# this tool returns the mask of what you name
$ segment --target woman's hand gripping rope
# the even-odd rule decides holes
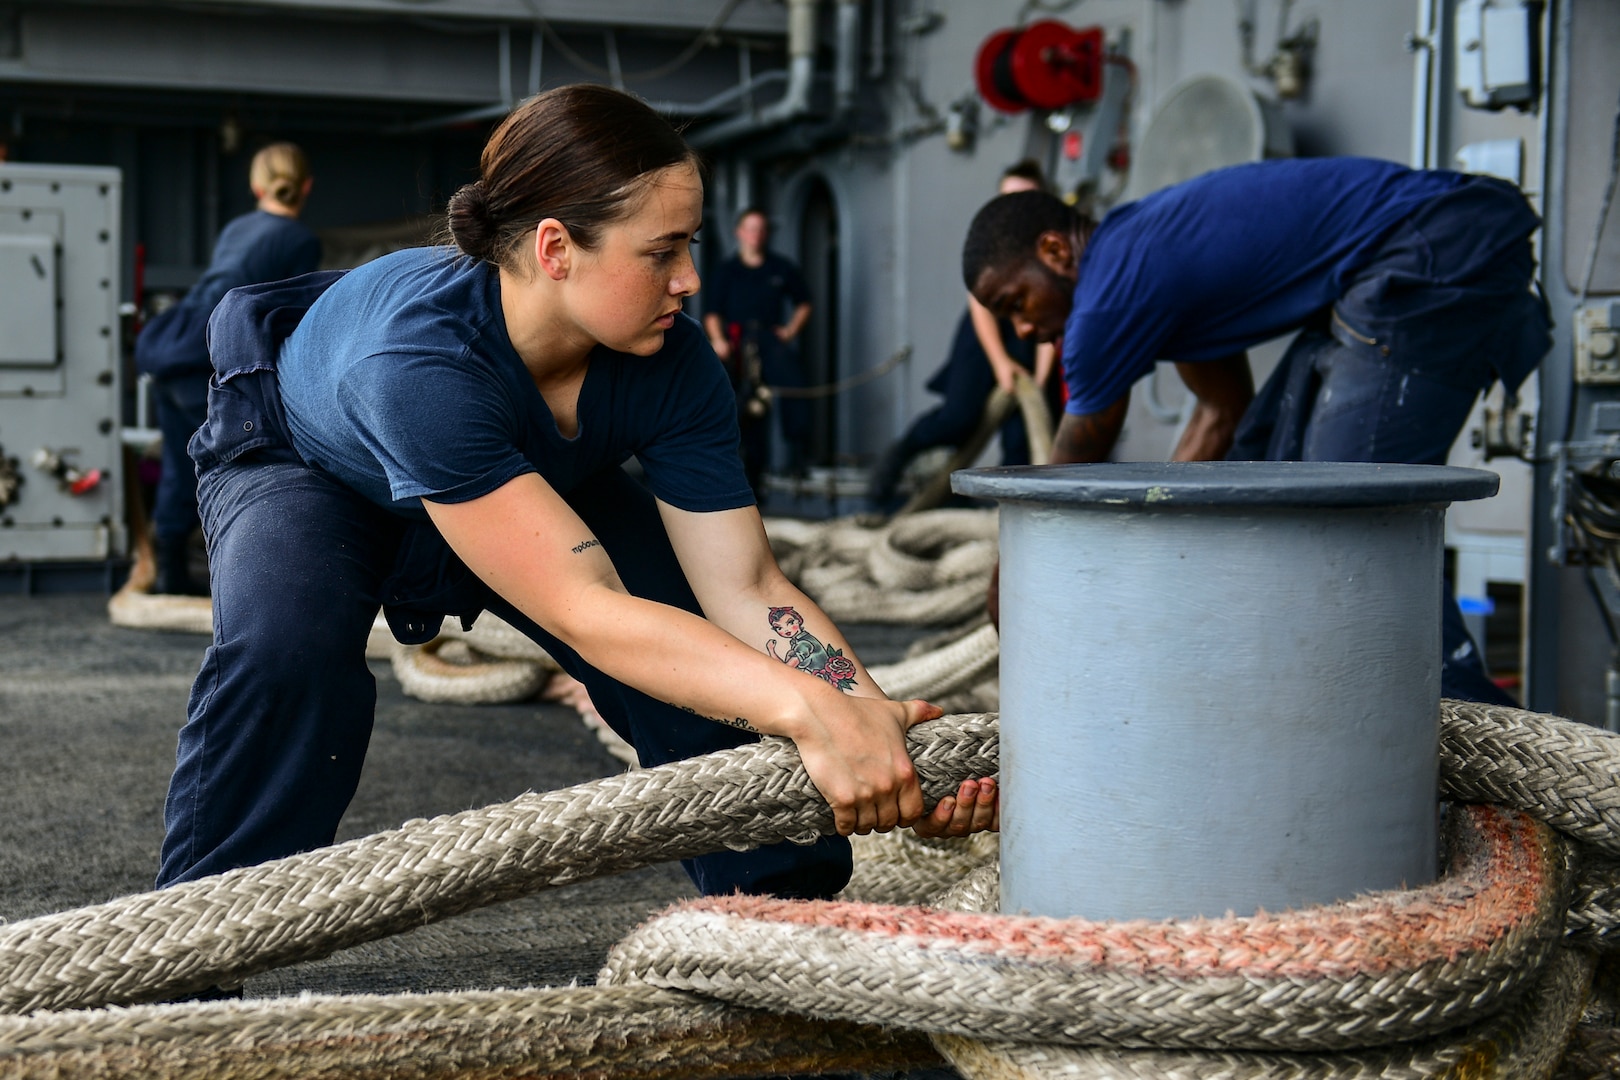
[[[946,796],[927,814],[914,766],[906,752],[905,735],[911,727],[944,715],[940,708],[921,700],[896,701],[839,694],[836,699],[819,701],[808,723],[793,735],[809,777],[832,808],[838,832],[843,835],[885,832],[908,825],[924,837],[961,836],[999,826],[999,802],[993,779],[964,780],[955,796]]]
[[[962,837],[986,830],[999,832],[999,790],[993,777],[963,780],[956,794],[941,797],[932,813],[913,824],[913,833],[922,838]]]
[[[827,687],[831,693],[819,692],[792,736],[810,778],[832,809],[838,834],[885,832],[918,820],[925,810],[915,770],[905,748],[905,733],[914,724],[943,715],[941,709],[919,700],[901,702],[847,695]]]

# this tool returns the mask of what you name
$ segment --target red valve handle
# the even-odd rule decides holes
[[[103,472],[100,468],[90,470],[80,476],[69,485],[69,493],[76,496],[87,494],[98,487],[103,478]]]

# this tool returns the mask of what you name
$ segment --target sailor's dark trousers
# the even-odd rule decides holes
[[[1498,378],[1513,390],[1543,358],[1550,344],[1547,308],[1533,287],[1535,264],[1529,239],[1538,221],[1517,189],[1500,181],[1477,178],[1432,202],[1394,230],[1363,269],[1347,282],[1339,300],[1299,333],[1242,420],[1229,458],[1240,460],[1287,460],[1443,464],[1479,393]],[[1446,697],[1507,705],[1517,704],[1489,679],[1478,645],[1470,637],[1448,581],[1443,592],[1441,690]]]

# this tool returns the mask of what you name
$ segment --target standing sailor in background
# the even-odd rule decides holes
[[[257,202],[255,210],[231,220],[219,234],[209,267],[185,296],[146,325],[134,343],[137,371],[151,376],[162,443],[162,473],[156,491],[153,518],[157,577],[152,591],[171,594],[206,594],[189,573],[189,537],[199,524],[196,473],[185,447],[206,416],[208,378],[212,371],[205,335],[208,318],[225,293],[236,287],[297,276],[317,269],[322,249],[317,236],[298,221],[314,182],[303,150],[291,143],[280,142],[262,148],[251,161],[249,183]]]
[[[1550,346],[1547,306],[1533,287],[1535,266],[1530,240],[1540,221],[1517,188],[1495,178],[1413,169],[1372,159],[1328,158],[1261,162],[1218,170],[1114,209],[1098,224],[1042,192],[1000,196],[982,208],[970,227],[963,254],[964,280],[991,312],[1010,319],[1022,337],[1060,341],[1069,397],[1055,437],[1054,463],[1105,461],[1120,434],[1133,385],[1160,359],[1173,361],[1197,402],[1172,460],[1293,460],[1443,464],[1478,395],[1499,378],[1512,394]],[[1489,678],[1448,586],[1442,601],[1442,693],[1449,697],[1514,705]],[[1297,329],[1298,335],[1257,398],[1247,358],[1247,348]]]
[[[812,312],[810,292],[796,263],[768,249],[769,227],[764,211],[751,207],[738,216],[735,231],[737,251],[718,266],[706,288],[703,323],[714,352],[731,368],[734,384],[741,381],[745,387],[753,377],[770,386],[801,388],[807,385],[796,342]],[[811,417],[808,400],[778,396],[771,401],[787,451],[786,471],[793,476],[803,476],[808,463]],[[756,497],[763,494],[762,475],[770,463],[768,417],[752,425],[743,417],[743,461]],[[756,351],[761,368],[756,377],[744,370],[751,348]]]

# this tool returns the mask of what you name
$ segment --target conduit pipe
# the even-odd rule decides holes
[[[854,106],[858,85],[858,64],[861,24],[861,0],[839,0],[837,12],[834,90],[835,110],[839,116],[848,113]]]
[[[1412,134],[1409,164],[1415,169],[1434,168],[1435,149],[1431,140],[1434,130],[1434,82],[1437,57],[1439,29],[1436,8],[1438,0],[1417,0],[1417,28],[1406,40],[1407,49],[1414,55]]]
[[[771,84],[787,81],[788,71],[778,69],[761,73],[697,103],[670,102],[649,102],[650,107],[665,116],[697,116],[709,114],[735,101]]]
[[[1307,462],[1209,462],[1176,464],[1126,463],[965,470],[952,475],[956,492],[1000,501],[1002,912],[1093,919],[1185,919],[1303,908],[1371,891],[1418,887],[1436,875],[1443,537],[1446,504],[1495,494],[1500,479],[1493,472],[1437,466]]]
[[[816,43],[816,14],[819,0],[789,0],[788,85],[781,98],[762,110],[748,112],[699,130],[688,136],[688,142],[697,148],[703,149],[716,147],[804,116],[809,112]]]
[[[887,46],[885,35],[887,17],[886,0],[872,0],[871,31],[869,41],[867,76],[874,81],[882,80],[886,73],[886,62],[885,51]]]
[[[761,74],[699,102],[654,101],[648,103],[651,108],[666,116],[697,116],[709,114],[740,98],[770,85],[787,80],[788,72],[774,69]],[[512,109],[511,104],[498,104],[417,123],[393,130],[415,133],[504,118]]]

